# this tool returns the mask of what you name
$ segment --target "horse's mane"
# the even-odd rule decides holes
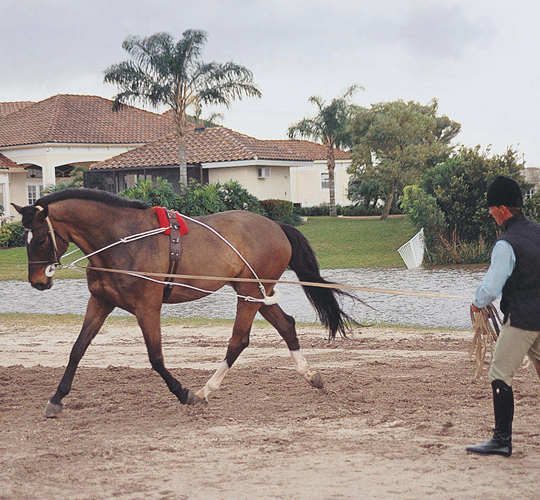
[[[44,208],[53,203],[69,199],[77,199],[95,201],[118,207],[125,208],[145,209],[150,208],[148,204],[139,200],[133,200],[104,191],[92,189],[78,188],[71,188],[55,192],[44,196],[40,198],[35,202],[34,206],[38,205]]]
[[[47,207],[53,203],[65,200],[72,199],[89,200],[104,203],[116,207],[125,208],[146,209],[151,207],[146,203],[139,200],[133,200],[109,193],[109,192],[91,189],[79,188],[71,188],[52,193],[39,198],[33,205],[24,207],[21,211],[22,217],[22,225],[27,228],[30,226],[36,210],[35,206]]]

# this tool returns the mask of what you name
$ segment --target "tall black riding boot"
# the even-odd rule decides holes
[[[512,437],[512,425],[514,410],[514,403],[512,387],[507,385],[503,380],[494,380],[492,383],[495,420],[495,425],[493,438],[480,444],[466,447],[466,450],[473,453],[484,454],[494,454],[509,457],[512,452],[511,435]]]

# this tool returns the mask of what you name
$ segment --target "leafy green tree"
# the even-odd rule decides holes
[[[424,175],[419,185],[422,189],[435,198],[444,215],[450,231],[455,232],[458,239],[467,242],[473,242],[482,237],[489,243],[495,240],[498,228],[489,215],[489,209],[485,206],[487,187],[494,178],[500,175],[504,175],[513,178],[521,185],[523,192],[527,192],[530,186],[526,182],[523,176],[523,171],[525,164],[522,157],[512,148],[508,148],[504,154],[498,155],[492,155],[489,149],[482,151],[480,145],[473,148],[461,147],[446,161],[428,170]]]
[[[462,147],[444,162],[431,168],[425,172],[419,186],[407,186],[404,190],[404,194],[401,205],[407,217],[416,228],[424,228],[428,258],[434,264],[462,264],[486,262],[489,258],[490,252],[499,230],[496,224],[489,215],[489,209],[485,206],[487,187],[492,180],[500,174],[514,178],[521,186],[524,193],[531,187],[526,183],[522,175],[524,166],[523,158],[511,147],[503,155],[491,155],[489,150],[482,151],[479,146],[474,148]],[[540,213],[540,198],[533,200],[526,200],[525,208],[535,219]]]
[[[118,110],[122,104],[140,101],[155,107],[162,105],[168,106],[172,110],[179,146],[180,183],[187,185],[186,136],[188,128],[187,112],[190,108],[200,115],[200,110],[203,104],[217,104],[229,107],[234,100],[246,97],[262,97],[261,91],[254,85],[252,72],[246,68],[231,61],[224,63],[211,62],[207,63],[201,60],[204,47],[207,41],[207,34],[200,30],[187,30],[177,43],[169,33],[158,33],[146,38],[131,36],[125,39],[122,45],[123,49],[131,56],[131,60],[112,65],[105,70],[104,82],[117,84],[119,92],[114,99],[113,109]]]
[[[405,185],[417,183],[426,170],[449,157],[452,150],[451,141],[460,131],[460,125],[445,116],[438,116],[438,101],[434,99],[426,105],[413,101],[405,102],[401,100],[374,104],[369,108],[356,107],[351,123],[353,148],[352,162],[349,173],[358,178],[366,180],[376,179],[383,188],[385,204],[381,219],[386,220],[397,197]]]
[[[318,114],[312,118],[305,118],[290,126],[288,130],[288,135],[290,139],[301,138],[310,139],[323,144],[327,149],[327,164],[329,176],[330,216],[336,216],[335,191],[335,149],[349,146],[349,121],[351,114],[351,105],[350,100],[352,96],[358,89],[358,85],[352,85],[342,96],[333,99],[328,105],[320,96],[310,96],[309,101],[317,106]]]

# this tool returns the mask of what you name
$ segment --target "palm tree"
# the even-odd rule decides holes
[[[314,117],[303,119],[289,127],[288,134],[290,139],[301,138],[311,139],[326,146],[327,150],[327,163],[329,178],[330,210],[330,216],[336,216],[335,191],[335,149],[348,146],[348,127],[351,108],[350,99],[360,86],[353,85],[340,97],[333,99],[329,105],[318,96],[311,96],[308,101],[318,106],[319,113]]]
[[[111,66],[105,70],[104,82],[116,84],[120,92],[114,97],[113,109],[118,110],[122,105],[139,101],[154,107],[165,105],[172,109],[179,147],[180,182],[187,185],[186,138],[188,124],[187,117],[188,109],[199,109],[204,104],[219,104],[229,107],[233,100],[245,97],[262,97],[260,90],[254,85],[252,72],[246,68],[231,61],[224,63],[206,63],[201,60],[203,49],[207,41],[207,33],[200,30],[187,30],[177,43],[169,33],[157,33],[147,38],[131,36],[125,39],[122,46],[132,59]]]

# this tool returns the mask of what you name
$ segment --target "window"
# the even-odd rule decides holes
[[[34,204],[41,195],[43,189],[42,185],[33,184],[27,186],[28,204]]]
[[[268,167],[260,167],[258,168],[257,169],[257,177],[260,179],[269,178],[271,169]]]
[[[328,190],[329,188],[329,173],[327,172],[321,172],[321,189],[324,190]]]
[[[1,183],[0,184],[0,211],[3,207],[4,210],[6,210],[5,197],[5,184]],[[1,216],[1,211],[0,214]]]

